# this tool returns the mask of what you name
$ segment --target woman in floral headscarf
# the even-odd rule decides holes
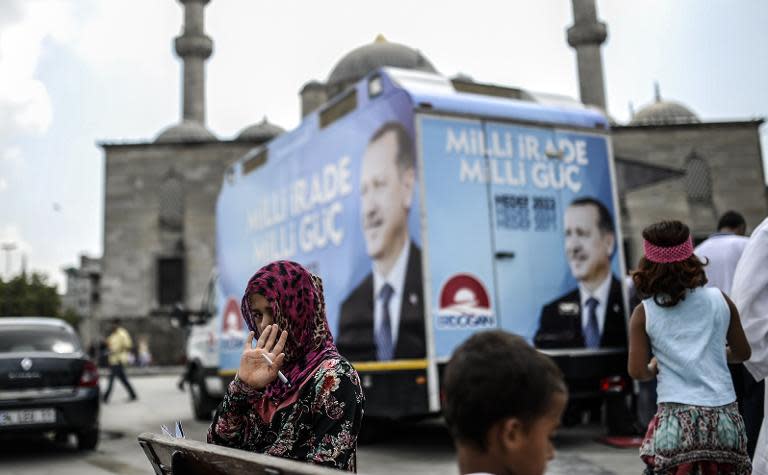
[[[349,471],[356,471],[356,444],[363,414],[363,395],[358,375],[349,362],[338,353],[327,323],[321,279],[294,262],[278,261],[261,268],[248,282],[241,305],[243,317],[251,331],[248,335],[238,371],[214,417],[208,433],[208,442],[220,445],[323,465]]]

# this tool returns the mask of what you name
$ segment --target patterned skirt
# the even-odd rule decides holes
[[[656,414],[649,424],[648,429],[640,450],[640,455],[646,466],[645,475],[749,475],[751,471],[750,459],[747,453],[747,444],[744,424],[736,402],[724,406],[706,407],[672,403],[660,403]]]

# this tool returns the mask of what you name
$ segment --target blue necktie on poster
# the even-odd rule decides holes
[[[392,286],[387,283],[380,289],[379,298],[382,302],[382,319],[380,324],[376,329],[376,335],[377,359],[381,361],[386,360],[391,360],[393,356],[392,325],[389,308],[389,304],[394,291]]]
[[[584,335],[585,347],[593,349],[600,347],[600,332],[596,312],[596,308],[598,304],[598,300],[592,297],[591,297],[586,301],[586,305],[588,312],[588,317],[586,326],[584,328]]]

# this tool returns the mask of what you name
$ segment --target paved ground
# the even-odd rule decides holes
[[[36,474],[67,475],[73,474],[128,475],[152,473],[151,467],[136,442],[136,436],[144,431],[160,432],[159,425],[163,423],[169,424],[178,419],[184,424],[188,437],[203,441],[208,425],[192,421],[187,395],[175,388],[176,377],[171,375],[135,376],[131,379],[140,397],[139,402],[129,403],[122,386],[115,387],[111,403],[102,407],[102,437],[98,450],[88,453],[78,453],[71,440],[69,444],[57,444],[51,441],[39,439],[13,439],[0,441],[0,472],[7,475]],[[455,456],[450,438],[443,426],[436,422],[405,425],[387,431],[382,441],[359,448],[359,470],[361,474],[382,475],[401,474],[442,475],[456,473]],[[600,431],[596,428],[573,428],[562,431],[557,440],[558,456],[550,465],[548,474],[601,474],[633,475],[642,473],[642,466],[637,455],[637,449],[615,449],[593,442]]]

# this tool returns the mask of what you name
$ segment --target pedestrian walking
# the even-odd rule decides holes
[[[106,391],[103,396],[103,401],[107,403],[112,390],[115,378],[118,378],[128,392],[130,401],[135,401],[137,397],[133,388],[128,380],[123,367],[128,364],[130,351],[133,345],[129,333],[120,324],[120,320],[115,320],[111,328],[111,331],[106,340],[108,351],[108,359],[110,370],[110,375]]]
[[[657,377],[658,409],[648,428],[639,453],[646,466],[645,474],[676,475],[711,473],[716,474],[750,475],[751,468],[743,419],[739,413],[727,361],[744,361],[750,357],[750,349],[740,322],[738,311],[732,301],[719,289],[705,287],[707,280],[701,260],[693,254],[693,246],[689,228],[679,221],[662,221],[643,229],[644,253],[632,278],[643,302],[634,309],[630,323],[628,372],[634,378],[642,381]]]
[[[210,443],[327,466],[341,470],[356,472],[356,448],[363,415],[363,392],[357,372],[337,350],[327,322],[321,279],[294,262],[278,261],[261,268],[248,282],[241,306],[243,318],[251,331],[246,340],[238,371],[214,416],[207,439]]]
[[[768,219],[765,219],[753,232],[737,266],[732,288],[732,296],[741,314],[746,335],[752,349],[752,357],[743,364],[754,378],[763,384],[763,411],[759,418],[757,414],[746,414],[753,419],[750,424],[761,425],[759,436],[756,441],[753,465],[755,475],[768,475],[768,393],[764,389],[768,371]]]
[[[555,452],[551,439],[558,427],[567,402],[567,390],[561,372],[550,358],[534,349],[522,337],[498,330],[476,333],[456,349],[445,370],[444,415],[455,441],[460,474],[525,475],[544,475],[548,461],[554,458]]]

